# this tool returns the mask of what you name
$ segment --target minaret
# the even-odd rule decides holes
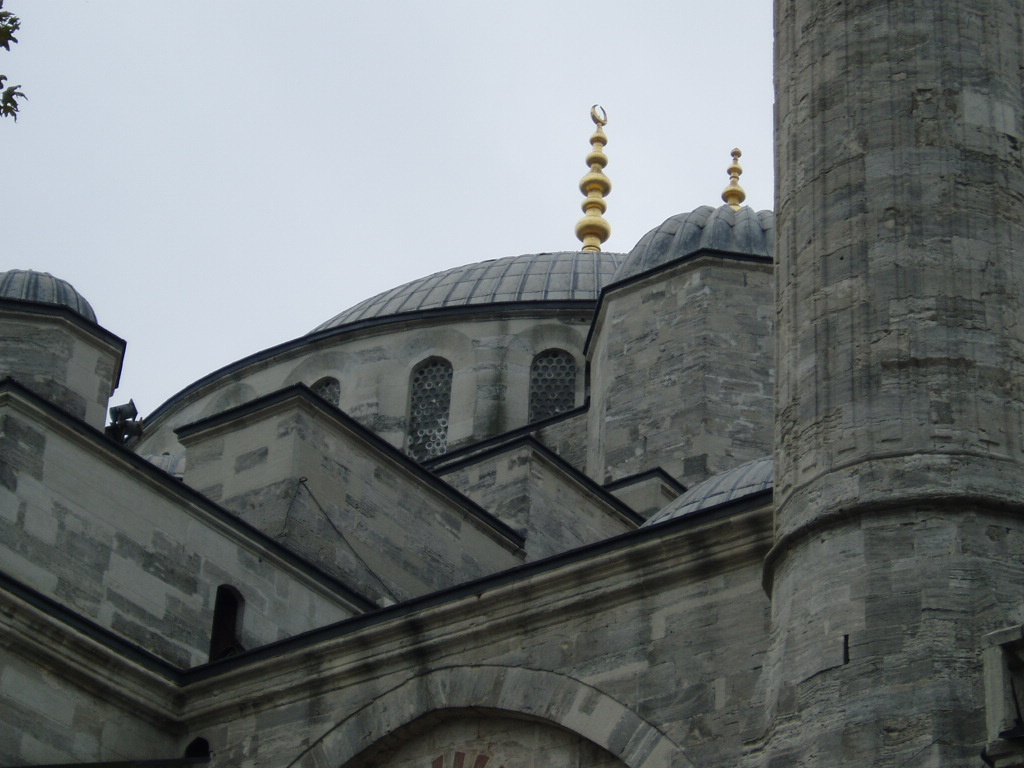
[[[601,106],[594,105],[591,110],[591,117],[596,127],[590,139],[592,149],[585,159],[590,170],[581,180],[579,186],[586,199],[581,206],[585,216],[578,221],[575,228],[576,236],[583,244],[582,251],[601,251],[601,245],[610,237],[611,231],[610,225],[603,215],[608,208],[604,198],[611,192],[611,182],[603,170],[608,161],[603,149],[608,142],[602,127],[607,124],[607,114]]]
[[[983,634],[1024,620],[1024,188],[1021,72],[1024,5],[1020,0],[902,0],[895,2],[776,0],[777,318],[776,533],[764,572],[773,605],[773,639],[766,667],[768,710],[761,765],[976,766],[986,737],[980,660]]]

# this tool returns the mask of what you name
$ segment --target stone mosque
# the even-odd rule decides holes
[[[608,236],[605,113],[596,107],[577,233],[583,250],[525,255],[457,267],[388,290],[340,313],[303,336],[229,364],[190,385],[143,419],[130,404],[112,404],[127,346],[70,284],[35,267],[0,274],[0,766],[212,766],[256,768],[711,768],[1024,766],[1024,0],[776,0],[776,211],[745,208],[739,150],[733,151],[723,203],[671,216],[623,255],[600,250]]]

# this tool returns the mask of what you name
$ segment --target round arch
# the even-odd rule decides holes
[[[363,707],[339,721],[291,762],[287,768],[342,767],[350,760],[403,726],[438,710],[465,709],[484,709],[546,721],[571,731],[601,747],[619,759],[630,768],[692,768],[681,747],[659,730],[620,702],[588,684],[562,674],[525,668],[488,665],[471,665],[435,669],[405,681],[388,691],[379,694]]]

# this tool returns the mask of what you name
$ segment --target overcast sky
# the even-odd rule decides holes
[[[69,281],[92,303],[103,326],[129,342],[116,404],[134,398],[143,416],[198,377],[247,355],[298,336],[365,297],[433,272],[481,260],[580,247],[574,236],[594,102],[607,109],[610,240],[604,249],[624,252],[668,216],[706,204],[719,205],[732,147],[742,148],[749,205],[772,208],[771,4],[768,0],[734,0],[728,3],[687,0],[417,0],[177,0],[7,0],[4,7],[22,17],[19,44],[0,54],[0,70],[29,95],[18,121],[0,120],[3,196],[1,267],[46,270]]]

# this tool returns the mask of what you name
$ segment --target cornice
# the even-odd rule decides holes
[[[57,677],[85,690],[95,697],[171,732],[182,731],[179,709],[182,699],[177,669],[93,623],[83,620],[44,597],[3,577],[0,586],[0,641],[5,652],[20,656],[33,666],[50,671]]]

